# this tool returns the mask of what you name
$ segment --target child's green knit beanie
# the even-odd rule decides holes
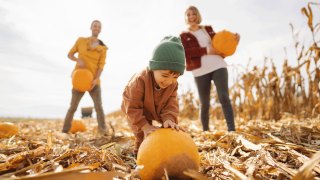
[[[170,70],[178,72],[182,75],[184,73],[185,65],[185,54],[183,46],[181,42],[180,38],[172,36],[167,36],[157,45],[153,52],[153,54],[152,58],[149,62],[149,69],[152,70]]]

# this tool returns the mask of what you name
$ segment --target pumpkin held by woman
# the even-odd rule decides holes
[[[217,32],[213,37],[212,44],[213,48],[222,53],[226,56],[231,56],[236,50],[238,43],[238,41],[235,34],[226,30],[222,30],[224,31]]]

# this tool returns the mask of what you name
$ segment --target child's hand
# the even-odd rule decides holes
[[[142,127],[142,129],[144,133],[144,137],[148,136],[148,135],[157,129],[155,126],[151,125],[148,123]]]
[[[184,131],[181,127],[177,126],[179,125],[174,122],[170,120],[166,120],[163,124],[164,128],[170,128],[178,130],[180,130]]]

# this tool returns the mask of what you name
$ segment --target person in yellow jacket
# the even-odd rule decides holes
[[[68,58],[76,62],[74,70],[81,68],[87,69],[93,74],[94,78],[91,88],[89,91],[89,93],[92,98],[94,103],[94,107],[96,111],[98,124],[98,132],[105,135],[107,131],[105,123],[104,110],[103,112],[101,93],[100,81],[100,77],[104,67],[105,63],[107,47],[102,41],[98,39],[98,35],[100,34],[101,30],[101,21],[95,20],[91,23],[91,27],[92,35],[89,37],[79,37],[75,44],[71,49],[68,54]],[[72,88],[72,96],[71,103],[65,118],[63,127],[62,132],[67,133],[69,132],[75,111],[76,111],[79,103],[85,92],[80,92]],[[75,55],[77,52],[77,58]]]

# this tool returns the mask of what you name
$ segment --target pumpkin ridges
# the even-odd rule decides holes
[[[231,32],[226,30],[222,30],[224,31],[217,32],[214,36],[212,40],[212,47],[218,51],[222,53],[226,56],[231,56],[236,50],[238,43],[238,42],[234,33]]]
[[[158,168],[155,171],[157,174],[154,176],[161,177],[163,174],[165,168],[169,176],[169,179],[182,179],[184,180],[191,179],[193,178],[186,177],[182,172],[188,169],[199,169],[199,165],[196,164],[196,162],[194,162],[192,158],[191,158],[186,154],[179,154],[167,160],[167,162],[160,164]],[[176,167],[175,162],[179,161],[179,166],[177,166]]]
[[[85,69],[77,69],[73,72],[72,77],[72,84],[74,89],[80,91],[80,92],[84,92],[88,91],[91,87],[91,84],[93,80],[93,75],[89,70]]]

